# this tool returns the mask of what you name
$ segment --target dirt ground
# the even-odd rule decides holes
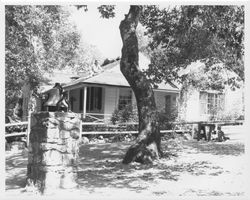
[[[79,197],[96,198],[100,199],[107,198],[126,199],[130,198],[135,199],[150,199],[158,197],[162,198],[172,196],[177,196],[181,197],[194,196],[244,197],[248,180],[244,174],[247,169],[242,130],[228,129],[226,133],[231,139],[225,142],[211,142],[191,140],[185,140],[182,138],[162,142],[164,150],[174,154],[168,158],[164,158],[151,165],[143,165],[137,164],[125,165],[121,164],[122,157],[131,143],[125,142],[98,144],[93,144],[81,145],[80,152],[78,179],[79,188],[72,190],[64,190],[56,191],[52,196],[61,195],[65,198]],[[27,160],[27,150],[16,152],[6,152],[6,197],[31,197],[32,194],[25,192],[25,184]]]

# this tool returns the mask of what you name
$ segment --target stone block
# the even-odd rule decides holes
[[[77,166],[77,160],[78,156],[77,154],[73,154],[65,153],[63,154],[62,155],[62,160],[63,166]]]
[[[46,138],[48,139],[41,141],[44,142],[45,142],[53,144],[57,144],[59,139],[57,138]]]
[[[70,131],[65,130],[61,130],[60,133],[60,138],[65,139],[67,139],[71,137],[70,135]]]
[[[63,174],[61,180],[60,187],[64,189],[69,189],[77,187],[77,182],[75,181],[77,178],[77,173],[71,170],[69,171],[67,173],[67,171]]]
[[[69,140],[64,138],[59,138],[57,142],[58,145],[66,145],[67,144],[67,140]]]
[[[79,152],[79,146],[78,141],[75,140],[70,138],[70,139],[67,140],[66,148],[68,153],[70,153],[75,154]]]
[[[59,139],[59,129],[57,128],[50,128],[52,129],[48,129],[47,132],[47,138],[52,139]]]
[[[66,153],[67,152],[67,148],[66,145],[57,144],[57,150],[61,152],[62,153]]]
[[[80,137],[80,130],[76,128],[74,128],[74,129],[70,131],[70,136],[74,139],[79,139]]]
[[[55,143],[50,143],[42,142],[44,143],[40,143],[40,148],[42,151],[46,151],[54,149],[57,149],[57,144]]]
[[[54,165],[62,165],[62,155],[59,151],[55,150],[47,150],[49,151],[45,151],[43,154],[43,157],[42,164],[45,165],[49,166]]]

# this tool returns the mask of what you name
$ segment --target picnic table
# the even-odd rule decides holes
[[[203,138],[204,136],[205,140],[210,141],[211,139],[212,133],[216,132],[214,131],[218,131],[221,129],[218,127],[229,125],[236,125],[243,124],[244,121],[242,120],[236,120],[232,121],[198,121],[193,123],[198,125],[198,127],[197,129],[193,128],[192,135],[194,139],[195,133],[197,134],[197,140],[199,140]]]

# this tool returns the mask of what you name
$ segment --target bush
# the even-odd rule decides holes
[[[138,122],[138,116],[137,109],[135,109],[135,106],[129,105],[127,105],[124,109],[120,110],[116,109],[113,113],[111,119],[110,119],[113,124],[119,123],[134,122]],[[166,113],[165,110],[160,111],[159,114],[159,122],[160,128],[161,130],[166,129],[171,129],[172,127],[172,126],[171,122],[175,121],[177,117],[178,113],[176,108],[173,108],[170,113]],[[133,130],[137,127],[132,126],[129,130]]]
[[[178,115],[177,110],[176,108],[173,108],[170,113],[166,113],[165,110],[160,111],[159,114],[159,119],[160,129],[163,130],[168,130],[173,128],[173,126],[172,122],[175,121]]]
[[[119,123],[134,122],[138,122],[138,118],[137,109],[135,109],[135,107],[131,105],[126,105],[123,109],[119,110],[120,109],[115,109],[113,113],[112,114],[110,121],[114,124]]]

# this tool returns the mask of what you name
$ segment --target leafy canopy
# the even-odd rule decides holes
[[[151,5],[147,6],[140,5],[141,13],[140,22],[146,30],[143,37],[141,29],[138,31],[139,41],[139,49],[151,57],[151,63],[146,73],[153,83],[164,81],[169,82],[176,80],[182,82],[186,79],[191,77],[185,76],[180,76],[180,71],[190,64],[199,60],[206,64],[206,68],[204,72],[208,74],[208,81],[216,80],[219,84],[205,83],[204,88],[211,84],[211,88],[222,87],[225,82],[233,86],[237,86],[237,81],[240,80],[244,81],[244,6],[228,6],[224,5],[216,6],[205,6],[201,5],[193,6],[172,6],[162,9],[158,6]],[[220,68],[212,67],[215,64],[220,64],[224,64],[224,68],[236,73],[238,76],[238,80],[234,77],[227,80],[217,76],[217,73],[220,73]],[[98,8],[103,18],[109,18],[114,16],[115,5],[103,5]],[[200,79],[195,82],[190,80],[194,84],[199,85]]]
[[[207,67],[207,71],[216,69],[209,68],[214,64],[223,63],[224,67],[234,72],[244,81],[244,6],[178,6],[166,9],[161,9],[156,6],[145,6],[142,13],[140,22],[146,27],[146,35],[152,38],[148,44],[148,49],[152,61],[147,74],[152,77],[156,83],[162,80],[169,81],[176,79],[183,81],[183,77],[179,77],[179,71],[187,66],[191,63],[199,60],[205,63]],[[231,81],[232,85],[235,82]]]

